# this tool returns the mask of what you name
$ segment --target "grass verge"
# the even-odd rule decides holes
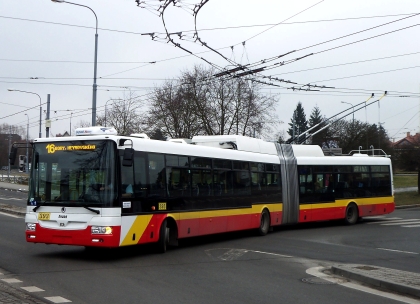
[[[403,192],[395,193],[395,205],[398,206],[409,205],[420,204],[420,194],[416,191],[412,191],[414,192]]]
[[[415,187],[417,186],[417,175],[394,175],[393,179],[394,181],[394,188]]]

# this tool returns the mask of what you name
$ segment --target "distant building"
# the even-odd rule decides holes
[[[56,137],[68,137],[71,135],[66,131],[62,134],[60,133],[56,134]]]
[[[394,149],[407,149],[420,148],[420,133],[416,133],[415,135],[410,135],[410,132],[407,132],[407,136],[404,138],[392,144]]]

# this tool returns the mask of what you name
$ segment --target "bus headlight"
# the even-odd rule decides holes
[[[106,226],[92,226],[91,229],[91,233],[94,234],[112,234],[112,227]]]
[[[35,231],[36,229],[36,224],[34,223],[26,223],[26,230],[29,231]]]

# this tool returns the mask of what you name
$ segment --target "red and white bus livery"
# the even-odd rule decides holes
[[[320,146],[279,144],[248,137],[232,135],[212,136],[198,136],[190,140],[176,140],[164,141],[152,140],[143,134],[120,136],[112,128],[93,127],[77,129],[75,137],[41,138],[34,140],[30,183],[26,217],[26,238],[27,242],[95,247],[116,247],[156,242],[160,251],[165,252],[168,245],[177,245],[179,239],[197,236],[243,230],[254,229],[263,236],[274,226],[306,222],[342,219],[353,225],[361,217],[386,214],[394,210],[393,186],[391,162],[389,158],[356,153],[351,156],[325,156]]]

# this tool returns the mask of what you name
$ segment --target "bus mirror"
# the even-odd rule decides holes
[[[12,146],[11,150],[9,155],[10,165],[14,165],[16,157],[17,151],[17,147]]]
[[[130,148],[125,148],[124,151],[124,153],[122,165],[124,166],[131,167],[133,163],[133,161],[134,149]]]

